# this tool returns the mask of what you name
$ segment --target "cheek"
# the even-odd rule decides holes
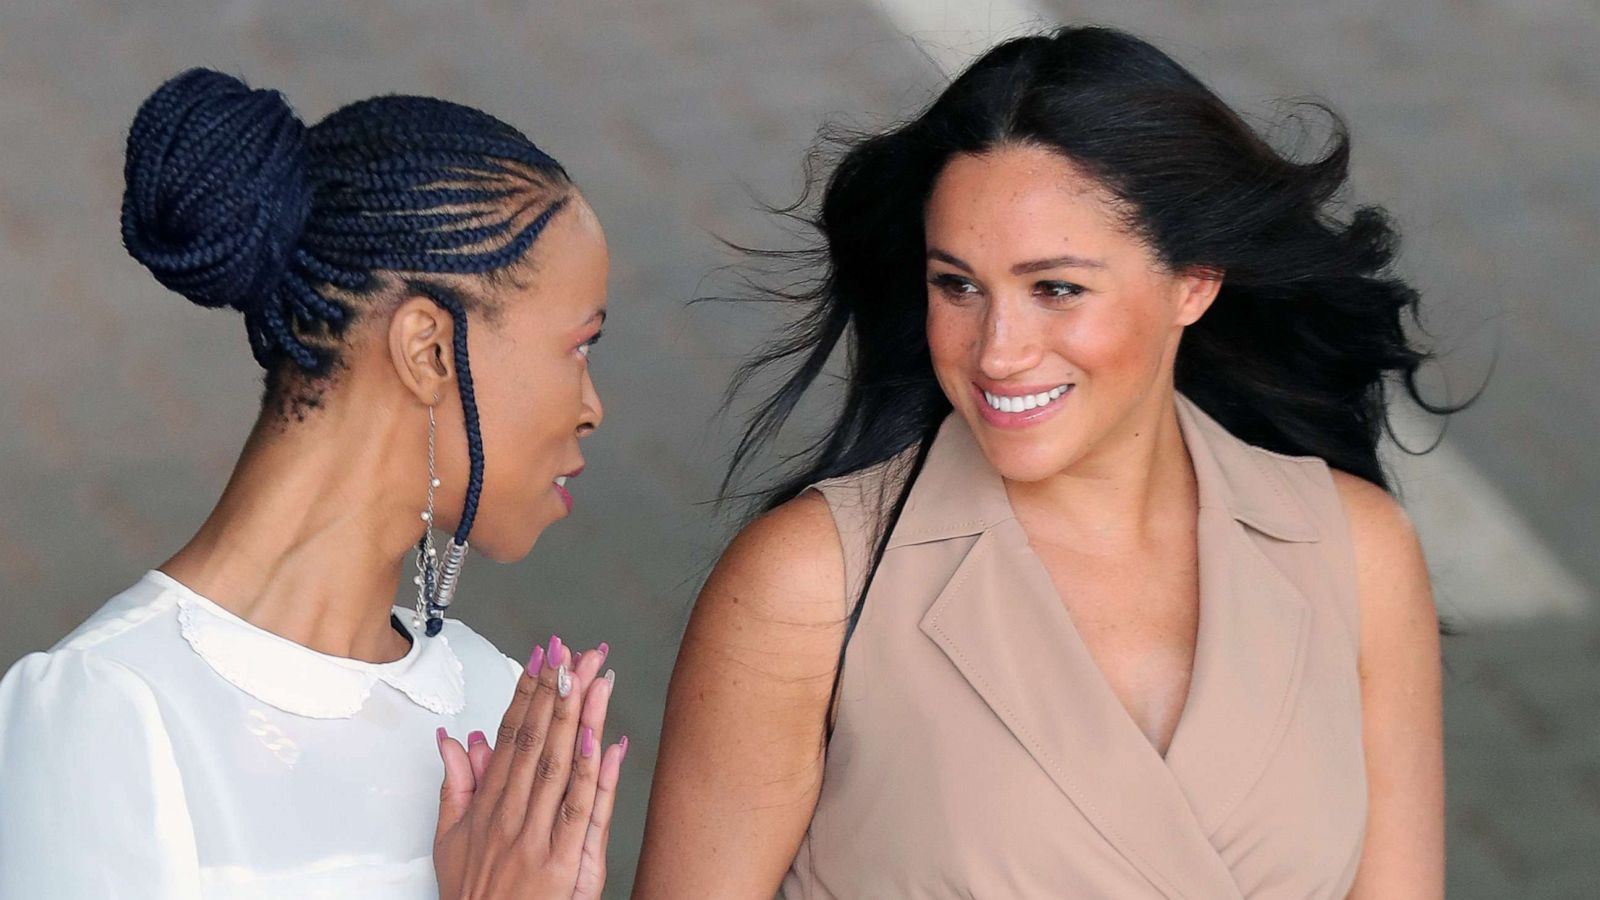
[[[531,476],[540,475],[560,463],[563,435],[571,435],[573,427],[569,402],[563,402],[564,397],[573,393],[574,374],[551,360],[536,358],[530,353],[496,368],[495,372],[474,373],[487,465],[497,473],[504,472],[506,483],[542,489],[542,481]]]
[[[1051,347],[1087,374],[1110,374],[1125,371],[1143,371],[1161,357],[1164,335],[1142,303],[1108,303],[1064,315],[1052,326]]]
[[[966,368],[980,339],[981,317],[972,310],[954,307],[946,303],[930,300],[926,324],[926,334],[931,357],[936,370],[954,367]]]

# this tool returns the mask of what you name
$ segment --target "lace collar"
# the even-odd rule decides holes
[[[449,645],[446,633],[430,638],[409,629],[409,613],[397,607],[394,612],[413,640],[407,655],[389,663],[374,663],[321,653],[253,625],[192,590],[165,573],[152,568],[144,577],[176,596],[181,633],[192,649],[226,680],[257,699],[290,713],[315,718],[348,718],[360,711],[376,682],[388,684],[425,709],[440,715],[457,715],[465,706],[463,667]]]

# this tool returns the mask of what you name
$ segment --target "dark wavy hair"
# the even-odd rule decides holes
[[[817,482],[884,462],[920,444],[897,499],[885,498],[873,570],[935,429],[952,408],[934,377],[926,335],[924,205],[949,159],[1014,144],[1049,148],[1086,171],[1120,202],[1127,228],[1172,272],[1194,267],[1223,272],[1221,291],[1204,317],[1186,329],[1175,362],[1175,385],[1238,438],[1282,454],[1309,455],[1389,489],[1377,451],[1394,382],[1425,410],[1444,415],[1463,408],[1435,405],[1420,395],[1416,374],[1431,355],[1407,336],[1407,320],[1420,327],[1418,291],[1390,272],[1398,237],[1383,209],[1365,205],[1341,216],[1340,194],[1348,177],[1349,134],[1338,114],[1318,103],[1333,127],[1325,151],[1305,162],[1281,152],[1182,66],[1143,39],[1104,27],[1065,27],[1050,33],[1005,41],[974,62],[922,114],[892,130],[854,140],[827,179],[818,212],[786,209],[823,238],[807,257],[821,275],[812,283],[767,294],[805,309],[793,325],[740,370],[733,392],[772,366],[794,367],[749,421],[723,483],[724,498],[752,456],[773,440],[848,335],[846,395],[830,428],[798,455],[798,469],[756,496],[760,510],[778,506]]]
[[[550,220],[571,199],[571,182],[564,168],[513,127],[482,111],[435,98],[397,95],[376,97],[346,105],[308,129],[277,91],[253,89],[231,75],[197,67],[163,82],[140,106],[127,137],[121,228],[124,247],[164,285],[202,307],[235,309],[244,315],[250,350],[267,375],[263,404],[304,417],[338,369],[343,337],[352,321],[402,294],[428,297],[453,317],[453,358],[466,426],[470,475],[455,543],[466,546],[482,489],[483,449],[468,357],[468,310],[493,315],[492,290],[464,290],[460,276],[494,282],[510,277]]]
[[[1390,272],[1399,238],[1383,209],[1366,205],[1339,216],[1350,153],[1347,127],[1333,110],[1316,103],[1333,128],[1324,152],[1307,162],[1282,154],[1192,74],[1150,43],[1116,29],[1077,26],[1002,42],[972,64],[923,113],[894,129],[854,140],[831,172],[815,215],[786,210],[822,237],[822,247],[800,253],[820,274],[800,290],[771,290],[769,297],[802,305],[803,315],[739,370],[735,392],[770,367],[792,365],[792,371],[757,409],[737,446],[723,484],[725,495],[754,455],[776,436],[848,334],[848,371],[844,401],[831,427],[801,455],[798,469],[758,495],[762,510],[781,504],[813,483],[889,460],[930,434],[951,408],[934,377],[925,332],[926,297],[923,210],[935,182],[950,158],[1015,143],[1050,148],[1088,172],[1119,201],[1127,223],[1168,269],[1211,268],[1225,275],[1217,298],[1204,317],[1186,329],[1176,360],[1176,386],[1242,440],[1281,453],[1312,456],[1389,489],[1376,449],[1387,427],[1386,406],[1395,382],[1423,409],[1443,416],[1465,407],[1433,404],[1418,390],[1418,371],[1432,356],[1407,336],[1407,320],[1420,327],[1418,291]]]

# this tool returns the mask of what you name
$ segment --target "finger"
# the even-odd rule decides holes
[[[609,654],[609,645],[603,641],[597,648],[574,655],[572,666],[576,692],[585,695],[597,677],[598,678]]]
[[[578,876],[574,893],[574,900],[599,900],[604,884],[610,829],[622,762],[626,754],[627,737],[620,742],[606,749],[600,765],[594,803],[582,845]]]
[[[483,731],[473,731],[468,735],[467,751],[476,783],[482,783],[486,775],[492,756],[492,750]]]
[[[440,806],[436,834],[436,841],[456,826],[466,814],[474,795],[476,782],[466,750],[454,739],[449,737],[445,728],[439,727],[436,733],[436,740],[444,765],[444,777],[440,792]]]
[[[536,767],[528,800],[528,815],[523,827],[525,838],[549,848],[555,818],[566,794],[579,728],[579,718],[585,695],[578,692],[570,672],[563,663],[561,671],[565,678],[565,693],[556,697],[550,714],[548,734]]]
[[[599,751],[603,746],[602,739],[609,701],[614,687],[614,673],[609,671],[606,677],[597,679],[585,698],[581,713],[573,771],[564,797],[554,823],[553,846],[558,858],[574,858],[581,850],[590,821],[596,786],[602,761]]]
[[[531,654],[522,676],[518,678],[513,697],[498,728],[495,746],[505,748],[505,752],[492,754],[485,776],[479,783],[479,794],[487,803],[497,802],[504,788],[511,764],[512,748],[517,731],[525,717],[538,687],[538,677],[541,671],[546,652],[544,647],[536,646]]]
[[[499,798],[499,817],[503,825],[521,830],[527,820],[531,796],[543,764],[543,755],[553,738],[551,733],[560,715],[561,699],[558,695],[559,673],[566,671],[566,662],[571,653],[561,644],[559,637],[552,636],[537,683],[533,700],[507,746],[511,748],[511,760],[504,789]]]

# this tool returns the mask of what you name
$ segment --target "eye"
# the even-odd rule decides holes
[[[951,273],[936,273],[929,276],[928,282],[942,293],[954,299],[959,299],[972,296],[980,292],[974,283],[967,279]]]
[[[597,331],[593,336],[578,346],[577,351],[582,357],[587,359],[590,355],[592,349],[600,340],[604,331]]]
[[[1086,289],[1080,285],[1074,283],[1062,281],[1040,281],[1035,286],[1035,293],[1050,299],[1068,299],[1077,297],[1085,293]]]

